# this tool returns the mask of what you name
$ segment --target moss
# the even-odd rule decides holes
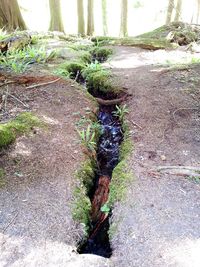
[[[86,192],[86,190],[83,185],[78,186],[80,187],[76,187],[76,188],[74,191],[74,197],[75,199],[72,204],[72,211],[73,219],[79,222],[80,223],[84,224],[86,231],[89,224],[90,218],[89,216],[91,208],[91,203],[89,197],[87,197]]]
[[[80,74],[85,67],[85,64],[81,61],[73,61],[62,65],[62,69],[68,72],[69,73],[69,77],[72,78],[76,78],[78,73]]]
[[[95,47],[91,49],[90,52],[92,55],[93,59],[94,59],[101,63],[102,62],[106,61],[108,58],[113,52],[113,50],[109,48],[103,47]]]
[[[1,167],[0,170],[0,188],[4,186],[5,186],[6,183],[4,179],[5,173],[5,172]]]
[[[104,93],[114,92],[115,90],[115,89],[112,85],[110,78],[110,76],[107,71],[101,70],[103,71],[98,71],[91,73],[86,77],[87,87],[90,93],[91,93],[96,96],[101,92]]]
[[[131,175],[129,171],[128,170],[128,166],[126,160],[123,160],[118,163],[118,164],[114,169],[113,171],[112,178],[110,185],[110,190],[108,204],[109,207],[112,207],[116,201],[120,201],[124,199],[125,193],[127,189],[127,184],[131,177]]]
[[[87,159],[83,164],[79,171],[78,169],[77,176],[80,182],[85,186],[87,194],[88,194],[91,189],[93,185],[93,182],[95,174],[96,165],[94,161],[90,159]]]
[[[130,138],[129,127],[127,122],[125,120],[122,124],[122,129],[124,134],[123,136],[123,140],[120,146],[120,150],[119,161],[124,160],[129,156],[133,149],[133,147],[132,140]]]
[[[80,60],[85,63],[91,63],[92,61],[92,57],[90,53],[91,52],[86,51],[82,51],[81,55],[80,56]]]
[[[3,124],[1,125],[0,126],[0,149],[7,146],[13,142],[16,138],[16,134],[11,129],[8,124]]]
[[[125,196],[128,182],[129,182],[133,175],[132,174],[128,169],[128,165],[127,161],[128,157],[132,151],[133,147],[132,142],[130,138],[129,130],[127,122],[122,122],[122,127],[124,134],[123,140],[120,146],[120,150],[119,161],[118,165],[114,168],[110,185],[110,190],[108,203],[109,207],[112,207],[116,201],[118,201],[122,200]]]
[[[101,43],[109,45],[122,45],[140,47],[146,49],[153,50],[169,48],[173,48],[175,47],[174,44],[170,43],[170,41],[164,38],[157,38],[159,39],[148,37],[127,37],[125,38],[113,38],[105,39],[102,41],[100,41]],[[100,40],[104,38],[97,37]]]
[[[89,226],[90,218],[91,202],[88,196],[88,194],[91,189],[93,185],[95,174],[96,164],[94,160],[88,158],[82,165],[78,171],[77,170],[76,176],[78,180],[78,184],[75,189],[74,192],[74,200],[72,203],[72,209],[73,219],[79,222],[80,223],[84,224],[86,230],[87,230]]]
[[[42,124],[42,122],[35,116],[32,113],[28,112],[24,112],[19,115],[13,120],[7,123],[1,124],[0,127],[0,149],[7,146],[13,142],[15,141],[16,137],[24,133],[26,133],[30,131],[34,126],[41,126]]]

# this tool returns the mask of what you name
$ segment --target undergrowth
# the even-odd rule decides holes
[[[96,153],[96,145],[98,141],[100,129],[98,122],[96,121],[96,117],[92,116],[90,111],[87,112],[87,117],[83,116],[77,123],[77,131],[79,135],[81,143],[83,146],[83,150],[85,150],[86,160],[82,164],[78,171],[76,173],[77,181],[77,185],[74,191],[74,200],[72,203],[72,209],[73,219],[81,223],[84,227],[85,231],[85,235],[87,235],[90,220],[91,202],[88,196],[90,191],[93,186],[95,174],[97,168]]]
[[[17,50],[9,50],[5,53],[0,53],[0,65],[5,68],[16,73],[21,73],[25,72],[30,64],[37,63],[45,63],[56,56],[56,51],[52,51],[49,55],[46,51],[45,47],[40,47],[28,46],[23,49]]]

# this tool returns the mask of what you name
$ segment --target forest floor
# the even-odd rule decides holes
[[[137,48],[114,46],[114,54],[105,65],[113,71],[117,84],[126,88],[132,95],[127,102],[129,113],[127,117],[134,149],[129,159],[129,165],[134,177],[130,182],[124,202],[116,203],[113,213],[112,221],[116,229],[111,239],[113,250],[113,255],[109,260],[93,255],[78,255],[75,251],[75,245],[81,234],[81,229],[72,219],[70,208],[70,202],[73,197],[73,189],[76,183],[74,175],[84,157],[81,148],[76,130],[76,124],[87,108],[94,109],[94,105],[91,101],[75,82],[62,80],[45,86],[30,89],[26,89],[27,85],[55,80],[56,76],[47,76],[48,71],[33,71],[28,74],[17,77],[18,83],[8,84],[9,93],[17,97],[33,111],[46,121],[48,125],[47,129],[34,129],[31,135],[18,138],[16,143],[0,153],[0,165],[5,171],[5,185],[0,187],[0,265],[17,267],[28,266],[79,266],[154,267],[195,267],[200,266],[199,252],[200,248],[200,187],[199,180],[191,179],[187,176],[158,172],[156,167],[165,165],[200,166],[200,72],[199,65],[180,67],[175,64],[173,69],[162,65],[168,60],[173,59],[178,52],[187,56],[188,53],[162,50],[151,52]],[[6,105],[10,117],[15,116],[18,112],[27,110],[24,105],[10,99]],[[2,82],[6,78],[5,73],[0,76]]]

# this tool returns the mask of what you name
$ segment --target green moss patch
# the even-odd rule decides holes
[[[75,189],[74,192],[74,200],[72,203],[72,209],[73,219],[79,222],[80,223],[84,224],[86,230],[87,230],[90,220],[91,202],[88,196],[88,194],[91,189],[93,185],[95,174],[96,164],[94,160],[88,158],[82,165],[78,171],[77,170],[76,176],[78,180],[78,184]]]
[[[82,75],[86,82],[88,90],[92,95],[97,96],[98,96],[99,93],[103,94],[110,93],[115,93],[117,92],[117,88],[115,88],[112,84],[111,77],[111,73],[102,67],[99,63],[95,62],[95,63],[88,64],[86,68],[82,71]]]
[[[16,137],[25,133],[29,132],[33,127],[42,125],[42,123],[36,116],[29,112],[24,112],[19,115],[14,119],[7,123],[1,124],[0,125],[0,149],[4,147],[6,147],[10,144],[15,141]]]
[[[6,182],[4,178],[5,174],[5,172],[1,167],[0,170],[0,188],[4,186],[5,186]]]
[[[73,62],[69,62],[62,65],[62,69],[66,71],[66,73],[69,73],[69,77],[73,79],[77,78],[77,76],[81,75],[82,70],[85,68],[85,64],[83,62],[79,61],[71,61]]]
[[[91,49],[90,52],[92,54],[92,58],[95,60],[96,60],[101,63],[107,60],[109,56],[113,53],[113,50],[109,48],[103,47],[95,47]]]
[[[128,166],[127,160],[133,148],[132,142],[129,136],[129,132],[127,123],[124,122],[122,126],[124,133],[124,138],[120,146],[120,149],[119,162],[115,168],[114,168],[110,185],[110,190],[108,204],[111,208],[113,206],[116,201],[120,201],[124,199],[128,185],[128,183],[132,177],[132,173],[129,171]]]

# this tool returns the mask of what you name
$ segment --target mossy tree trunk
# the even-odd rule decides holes
[[[108,32],[107,21],[107,0],[102,0],[102,15],[103,31],[103,35],[106,36],[107,36]]]
[[[94,33],[94,14],[93,10],[94,4],[93,0],[88,0],[88,4],[87,8],[88,12],[87,17],[87,35],[92,36]]]
[[[78,34],[81,34],[79,35],[84,36],[85,34],[85,26],[84,13],[84,9],[83,0],[77,0],[77,7],[78,23]]]
[[[169,24],[171,22],[172,18],[172,14],[174,7],[174,0],[169,0],[168,5],[167,11],[166,24]]]
[[[182,8],[182,0],[177,0],[176,11],[174,22],[175,21],[177,21],[175,22],[180,21],[181,14]]]
[[[0,28],[4,28],[9,31],[11,31],[16,29],[25,30],[26,28],[26,26],[22,16],[20,10],[17,0],[0,0]]]
[[[121,0],[121,18],[120,31],[120,35],[121,37],[125,37],[128,36],[128,31],[127,27],[128,19],[128,0]]]
[[[57,31],[64,32],[64,29],[62,21],[61,11],[60,4],[60,0],[49,0],[50,16],[51,16],[49,30],[52,31]]]

